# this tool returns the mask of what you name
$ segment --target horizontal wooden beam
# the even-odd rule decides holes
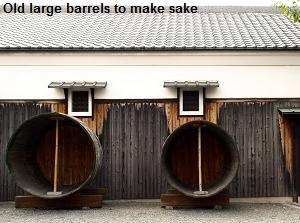
[[[226,207],[229,206],[229,197],[227,193],[220,193],[216,195],[210,197],[202,198],[194,198],[186,196],[180,193],[176,193],[175,190],[169,191],[172,193],[162,194],[161,195],[161,206],[164,207],[205,207],[209,208],[210,207],[212,208],[218,206],[222,207]]]
[[[101,208],[102,206],[103,195],[95,194],[97,195],[89,195],[75,194],[64,198],[54,199],[45,199],[37,197],[31,195],[25,196],[16,196],[15,199],[15,207],[18,208],[36,208],[57,209],[74,209],[86,207],[95,208]]]

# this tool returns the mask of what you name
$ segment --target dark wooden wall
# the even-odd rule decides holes
[[[295,164],[293,173],[294,175],[294,194],[295,196],[299,196],[300,194],[300,116],[296,116],[298,117],[291,117],[291,119],[293,127],[292,138],[293,136],[293,149],[294,147],[293,154],[293,159]]]
[[[15,182],[10,175],[6,166],[6,146],[10,137],[18,127],[20,125],[26,120],[33,116],[41,113],[50,112],[52,107],[49,105],[45,105],[29,103],[15,104],[0,104],[0,201],[13,200],[16,194],[23,194],[24,192],[19,188],[15,184]]]
[[[277,101],[255,102],[222,102],[218,103],[219,109],[218,119],[217,123],[225,129],[235,139],[240,155],[240,164],[237,176],[232,183],[230,187],[230,194],[235,197],[258,197],[281,196],[292,196],[291,174],[289,168],[292,164],[285,156],[287,155],[281,138],[279,121],[280,116],[277,108],[292,107],[300,107],[300,100],[295,101]]]
[[[122,199],[159,198],[161,191],[167,190],[167,184],[165,179],[162,175],[160,162],[162,145],[168,134],[167,120],[164,109],[156,104],[142,103],[127,103],[125,104],[111,104],[107,112],[107,119],[104,121],[102,134],[99,136],[104,152],[104,158],[102,168],[100,172],[95,180],[97,185],[105,186],[109,190],[108,195],[108,199]]]
[[[212,100],[206,103],[206,117],[178,117],[178,112],[177,102],[145,103],[103,103],[99,101],[94,104],[93,118],[81,118],[100,138],[104,151],[103,165],[92,185],[97,186],[105,186],[109,189],[108,199],[119,199],[158,198],[161,192],[165,192],[167,187],[166,181],[161,172],[160,165],[160,156],[162,144],[169,133],[186,122],[198,119],[204,119],[215,122],[224,128],[232,135],[236,142],[240,153],[240,167],[236,177],[230,186],[230,194],[234,197],[256,197],[279,196],[292,196],[292,190],[291,181],[293,172],[292,157],[292,145],[288,129],[278,112],[278,108],[289,107],[300,107],[300,100],[289,100],[250,101],[230,101]],[[22,190],[16,188],[15,183],[8,173],[5,161],[6,144],[10,136],[23,121],[36,114],[52,111],[66,112],[63,102],[40,104],[26,103],[0,103],[0,200],[13,200],[15,194],[22,194]]]

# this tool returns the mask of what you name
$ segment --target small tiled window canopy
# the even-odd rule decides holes
[[[57,88],[66,89],[67,91],[68,109],[68,113],[69,115],[78,116],[92,116],[92,89],[99,88],[104,88],[107,86],[107,82],[87,82],[89,81],[77,82],[73,81],[73,82],[58,81],[56,82],[52,82],[47,86],[50,88]]]
[[[202,80],[200,81],[165,81],[164,83],[164,87],[176,88],[179,89],[179,115],[196,116],[204,115],[204,94],[203,90],[204,88],[213,87],[219,87],[219,82],[217,81],[206,81]]]
[[[296,108],[279,108],[278,110],[281,115],[299,115],[300,113],[300,108],[298,107],[294,107]]]

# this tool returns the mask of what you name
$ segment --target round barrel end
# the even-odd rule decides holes
[[[190,197],[199,198],[210,197],[222,191],[228,186],[235,176],[239,165],[239,157],[237,148],[235,143],[231,136],[224,130],[215,124],[207,121],[200,120],[189,122],[179,127],[171,134],[167,138],[163,146],[162,156],[161,160],[162,164],[162,168],[170,185],[177,190]],[[201,151],[200,156],[200,160],[199,157],[199,151]]]
[[[79,190],[85,185],[92,180],[101,164],[102,160],[102,149],[97,136],[78,119],[61,113],[46,113],[34,117],[26,121],[14,132],[7,145],[6,162],[9,170],[18,185],[27,192],[35,196],[47,199],[61,198],[69,195]],[[57,176],[54,175],[55,165],[55,152],[58,156],[57,162]],[[57,186],[57,191],[54,191],[54,185],[55,181]],[[58,141],[57,153],[56,152],[56,137]]]

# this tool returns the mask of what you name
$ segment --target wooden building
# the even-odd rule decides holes
[[[177,127],[189,121],[203,119],[213,122],[224,128],[235,139],[240,155],[240,164],[238,172],[229,189],[231,197],[273,197],[296,198],[300,192],[300,141],[297,137],[300,131],[300,24],[292,22],[273,8],[246,8],[234,7],[226,8],[204,8],[200,14],[101,14],[74,15],[64,13],[50,17],[43,15],[17,14],[13,15],[0,13],[0,200],[12,200],[16,194],[23,194],[22,190],[17,188],[7,169],[5,162],[6,145],[14,130],[24,121],[37,114],[55,111],[69,114],[78,117],[98,135],[104,151],[103,165],[92,185],[108,187],[108,199],[138,199],[157,198],[169,187],[161,170],[161,148],[166,137]]]

